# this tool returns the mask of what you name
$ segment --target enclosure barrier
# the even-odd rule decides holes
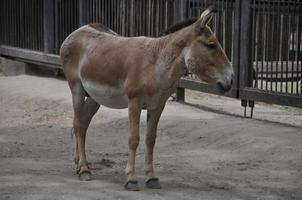
[[[226,53],[231,60],[236,75],[232,90],[225,95],[230,97],[242,99],[242,106],[253,106],[255,101],[261,101],[298,107],[302,107],[302,2],[297,0],[169,0],[0,0],[0,55],[35,64],[42,64],[46,66],[60,68],[59,49],[62,42],[72,31],[87,23],[101,23],[111,28],[118,33],[125,36],[135,36],[139,35],[160,36],[167,28],[176,23],[191,18],[195,18],[199,16],[202,10],[211,5],[217,9],[218,13],[210,25],[215,32]],[[216,88],[201,82],[190,73],[179,81],[177,92],[178,101],[184,101],[185,89],[190,89],[217,94]]]

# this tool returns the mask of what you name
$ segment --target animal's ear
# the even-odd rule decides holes
[[[217,11],[217,10],[212,7],[207,8],[205,11],[203,11],[199,19],[197,20],[196,25],[200,27],[197,27],[201,29],[203,28],[209,23]]]

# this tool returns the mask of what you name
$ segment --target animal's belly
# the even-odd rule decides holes
[[[105,85],[98,84],[87,81],[86,80],[83,84],[84,88],[86,91],[90,96],[92,98],[98,103],[107,107],[111,108],[120,109],[127,108],[128,106],[128,99],[126,95],[123,92],[121,88],[115,88]]]

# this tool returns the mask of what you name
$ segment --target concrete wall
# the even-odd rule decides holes
[[[0,57],[0,72],[7,76],[13,76],[23,74],[25,73],[27,68],[27,64],[22,62],[16,61],[11,59],[3,58],[5,57]]]

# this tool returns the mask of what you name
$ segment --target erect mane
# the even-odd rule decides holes
[[[196,20],[199,18],[190,18],[188,19],[187,19],[184,21],[179,22],[171,26],[165,30],[160,34],[161,36],[176,32],[177,31],[196,22]]]

